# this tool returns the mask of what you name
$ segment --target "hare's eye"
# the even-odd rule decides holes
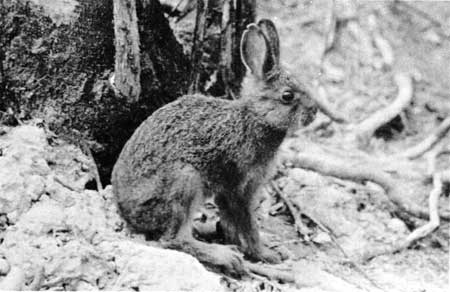
[[[281,101],[286,104],[291,103],[293,101],[294,97],[295,97],[293,92],[288,90],[287,90],[283,92],[281,97]]]

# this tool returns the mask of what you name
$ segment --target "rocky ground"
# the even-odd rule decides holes
[[[42,121],[32,120],[16,127],[0,126],[0,288],[12,290],[26,289],[59,290],[98,290],[273,291],[449,291],[449,223],[444,221],[438,230],[406,249],[394,254],[379,256],[370,261],[360,262],[361,256],[377,248],[388,246],[403,239],[415,228],[426,223],[421,219],[405,220],[395,212],[383,189],[373,183],[362,184],[325,175],[286,164],[272,180],[282,193],[301,208],[303,223],[312,231],[308,235],[296,232],[292,217],[277,193],[268,185],[262,193],[264,199],[259,210],[262,233],[272,246],[284,249],[291,257],[276,269],[293,272],[295,283],[278,283],[261,278],[236,281],[208,271],[193,257],[179,252],[161,249],[128,230],[118,213],[112,197],[111,185],[98,192],[95,186],[95,165],[86,153],[53,135]],[[340,19],[333,47],[324,59],[323,54],[324,37],[328,34],[325,20],[330,1],[258,1],[259,16],[272,18],[279,29],[282,48],[282,58],[290,70],[310,84],[320,79],[327,91],[329,100],[337,111],[356,123],[392,102],[397,91],[393,76],[399,72],[406,72],[414,77],[414,100],[400,119],[379,132],[363,147],[349,139],[349,129],[332,122],[323,127],[300,131],[285,143],[303,149],[324,149],[342,155],[344,159],[363,156],[375,159],[400,152],[424,139],[442,120],[450,115],[449,89],[450,63],[450,40],[445,27],[450,27],[450,4],[444,2],[416,3],[417,7],[436,17],[441,26],[405,8],[393,9],[388,1],[371,1],[357,6],[345,5],[336,11]],[[408,162],[400,161],[412,176],[405,190],[408,199],[425,206],[432,186],[430,181],[422,180],[427,170],[427,160],[420,158]],[[390,44],[391,60],[375,40],[377,34]],[[438,169],[448,169],[450,165],[449,155],[442,155],[437,164]],[[440,202],[443,210],[449,207],[449,196],[443,196]],[[326,227],[327,232],[318,227],[317,222]]]
[[[0,234],[1,274],[10,276],[3,277],[2,288],[8,290],[17,290],[26,289],[21,284],[43,289],[58,290],[120,290],[124,289],[159,290],[223,291],[220,276],[208,272],[200,263],[190,256],[179,252],[156,248],[144,243],[140,236],[132,236],[127,232],[114,204],[110,185],[100,192],[85,189],[85,185],[92,179],[92,162],[80,150],[53,137],[37,124],[1,129],[0,144],[0,207],[1,229]],[[11,277],[23,277],[23,281],[11,280]]]

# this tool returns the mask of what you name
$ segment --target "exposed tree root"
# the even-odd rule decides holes
[[[383,187],[390,200],[396,205],[399,210],[419,218],[428,219],[429,214],[426,209],[411,203],[407,202],[403,199],[404,185],[399,181],[393,179],[390,175],[379,169],[370,162],[366,161],[362,162],[353,162],[341,160],[326,154],[308,153],[298,153],[289,159],[291,163],[298,167],[318,172],[322,174],[359,182],[371,181]],[[447,212],[440,215],[440,219],[450,220],[450,214]]]
[[[394,102],[385,108],[381,110],[376,112],[366,119],[359,124],[355,126],[356,136],[362,141],[367,141],[379,127],[387,123],[397,116],[401,112],[410,104],[413,94],[413,87],[412,78],[406,74],[400,73],[395,75],[395,81],[398,87],[398,93],[397,97]]]
[[[450,117],[447,117],[436,129],[435,131],[420,143],[402,152],[399,156],[407,158],[412,159],[419,157],[429,150],[445,136],[449,132],[450,128]]]
[[[314,95],[314,99],[321,111],[330,118],[334,121],[338,123],[343,124],[349,123],[349,122],[341,113],[337,112],[329,102],[327,99],[328,94],[327,93],[325,89],[322,85],[319,85],[316,90],[316,94]]]
[[[444,143],[440,143],[442,144],[435,146],[431,151],[427,152],[425,156],[427,160],[427,174],[429,177],[433,177],[433,175],[436,171],[436,165],[437,159],[440,155],[445,154],[450,154],[450,147],[446,146]]]
[[[397,243],[392,246],[375,250],[368,253],[363,256],[363,261],[367,261],[381,255],[394,253],[400,251],[409,247],[415,242],[420,239],[426,237],[438,228],[440,224],[439,211],[439,198],[443,191],[443,183],[450,183],[450,170],[445,171],[447,172],[438,173],[433,176],[433,188],[429,196],[429,222],[422,226],[416,229],[412,232],[403,240]]]

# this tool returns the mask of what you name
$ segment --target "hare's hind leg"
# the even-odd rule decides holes
[[[194,221],[199,210],[203,209],[205,202],[211,195],[206,194],[203,180],[199,172],[195,168],[190,165],[178,165],[170,189],[169,198],[172,202],[173,212],[174,215],[172,224],[175,234],[168,234],[162,238],[164,247],[175,249],[191,254],[210,269],[230,275],[239,276],[246,274],[242,260],[242,256],[235,247],[217,244],[213,244],[200,241],[195,238],[193,234],[194,228]]]

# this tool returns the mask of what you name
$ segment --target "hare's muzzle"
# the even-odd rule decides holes
[[[305,126],[309,125],[314,119],[318,110],[319,109],[315,106],[308,106],[303,108],[301,114],[300,118],[301,122],[302,125]]]

